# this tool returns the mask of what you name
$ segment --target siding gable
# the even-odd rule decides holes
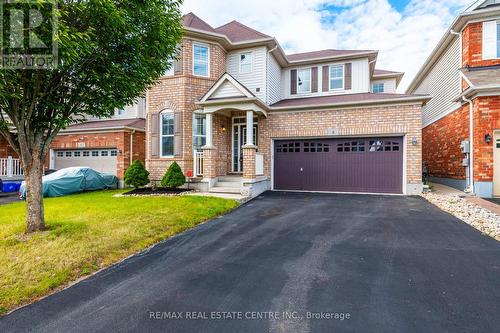
[[[239,97],[245,97],[245,95],[237,88],[230,82],[226,80],[226,81],[221,84],[217,89],[209,98],[210,99],[218,98]]]

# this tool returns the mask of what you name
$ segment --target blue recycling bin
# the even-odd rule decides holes
[[[9,193],[11,193],[18,192],[20,188],[21,184],[22,183],[8,182],[3,182],[2,187],[2,192]]]

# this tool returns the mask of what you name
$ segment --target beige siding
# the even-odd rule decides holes
[[[325,92],[321,91],[322,83],[322,72],[321,67],[327,65],[343,64],[345,62],[335,63],[330,63],[314,64],[319,68],[318,73],[318,86],[319,88],[317,93],[299,93],[295,95],[290,95],[290,71],[293,69],[314,67],[310,65],[299,67],[288,68],[283,71],[282,80],[282,89],[284,98],[294,98],[313,97],[329,95],[349,94],[356,93],[363,93],[370,92],[371,88],[370,83],[370,77],[368,59],[360,59],[349,61],[347,62],[352,63],[352,89],[348,90],[336,90]]]
[[[266,65],[267,47],[257,47],[259,48],[244,49],[228,53],[227,60],[227,72],[247,88],[254,94],[264,102],[266,99]],[[245,52],[252,52],[252,71],[249,73],[240,73],[239,64],[239,55]]]
[[[397,90],[396,83],[396,79],[394,78],[390,79],[385,79],[373,80],[371,83],[371,84],[373,88],[373,84],[379,83],[383,83],[384,85],[384,93],[396,93],[396,88]]]
[[[219,98],[236,97],[240,97],[245,95],[239,90],[230,82],[226,80],[211,96],[211,98]]]
[[[266,102],[270,105],[275,103],[282,99],[281,86],[281,81],[282,71],[280,66],[272,54],[268,54],[267,71],[267,98]]]
[[[423,127],[424,127],[436,121],[452,111],[460,107],[460,103],[452,102],[461,92],[461,80],[459,72],[460,64],[460,39],[456,38],[446,51],[436,63],[426,77],[414,91],[415,94],[427,94],[433,98],[423,107]]]

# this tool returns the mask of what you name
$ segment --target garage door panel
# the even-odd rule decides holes
[[[274,175],[275,189],[292,190],[389,193],[402,193],[403,161],[402,147],[403,141],[400,137],[396,138],[327,139],[319,140],[301,140],[277,141],[275,145],[275,160]]]
[[[54,168],[57,170],[70,167],[88,167],[100,172],[115,175],[117,174],[117,157],[118,153],[116,149],[111,149],[89,149],[67,150],[59,150],[55,151],[54,164]]]

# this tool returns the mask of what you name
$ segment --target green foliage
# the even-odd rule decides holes
[[[140,160],[135,160],[127,169],[124,176],[124,181],[126,185],[130,185],[134,187],[134,188],[138,188],[146,185],[150,182],[149,177],[149,172],[145,168],[143,164]]]
[[[171,188],[176,188],[185,184],[186,180],[186,179],[179,165],[175,162],[173,162],[168,169],[161,181],[161,185],[164,187]]]

